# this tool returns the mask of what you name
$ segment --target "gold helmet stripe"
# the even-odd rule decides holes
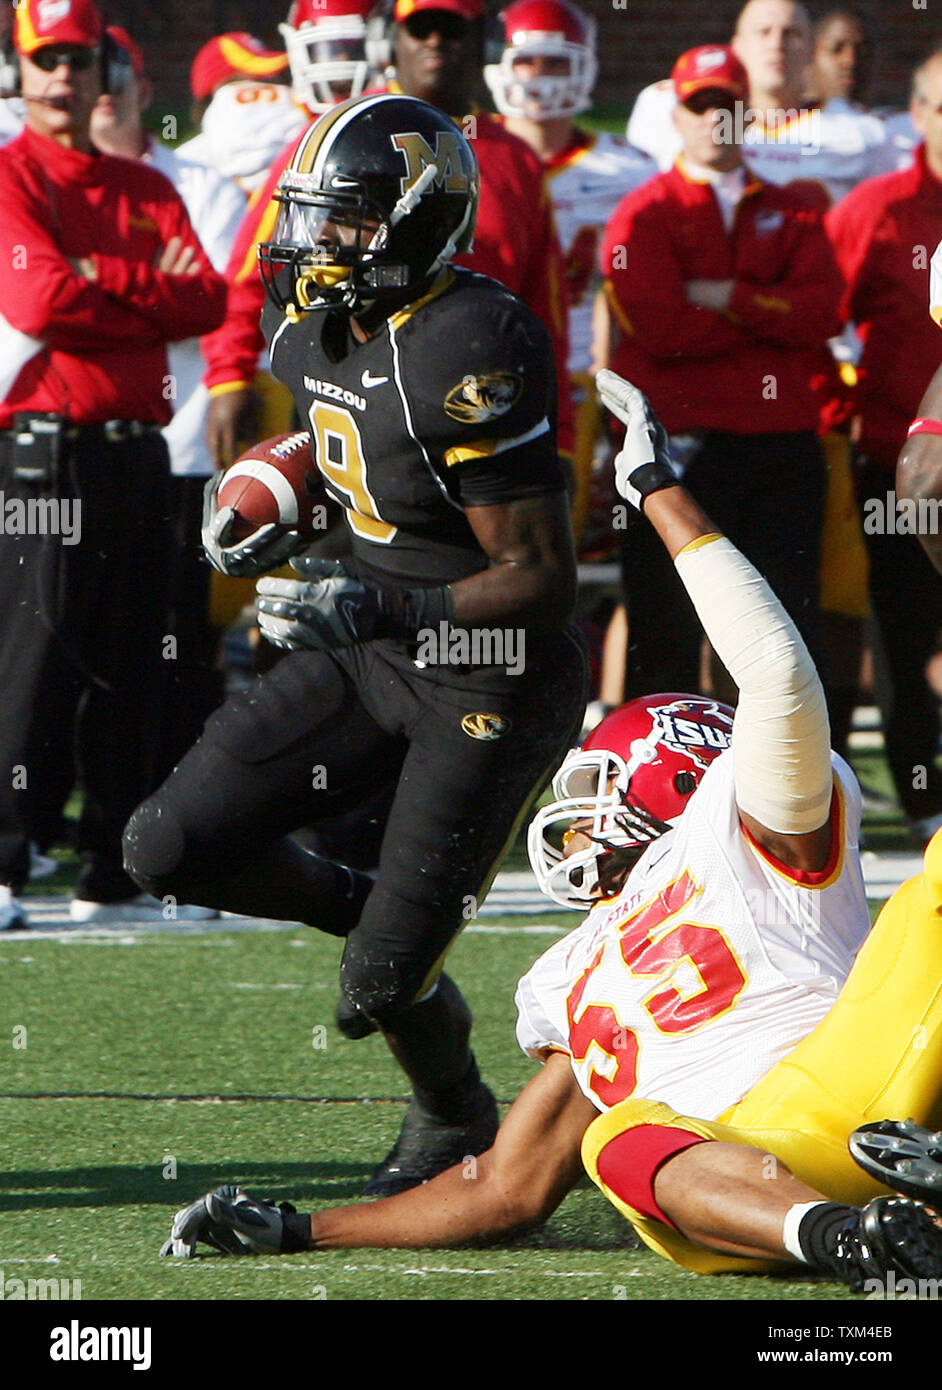
[[[337,138],[350,122],[362,112],[366,111],[381,103],[397,99],[387,92],[373,96],[357,98],[339,105],[316,120],[303,138],[296,154],[289,167],[296,173],[320,177],[327,160]]]

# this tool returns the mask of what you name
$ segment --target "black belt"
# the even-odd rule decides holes
[[[95,424],[68,426],[62,431],[62,438],[74,441],[121,443],[161,432],[163,427],[155,423],[116,419]],[[14,429],[0,431],[0,439],[13,440],[22,432]]]

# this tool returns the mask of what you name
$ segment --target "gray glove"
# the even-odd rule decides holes
[[[287,1202],[277,1206],[269,1202],[260,1202],[235,1185],[228,1184],[206,1195],[177,1213],[174,1219],[170,1236],[161,1249],[161,1256],[172,1255],[179,1258],[193,1258],[197,1243],[201,1242],[226,1254],[272,1254],[283,1253],[284,1215],[295,1215],[295,1208]]]
[[[257,583],[257,605],[259,629],[269,642],[282,648],[328,651],[369,640],[375,633],[380,619],[380,611],[377,593],[350,576],[339,561],[301,556],[291,561],[291,567],[302,577],[297,580],[263,578]]]
[[[625,442],[614,460],[616,492],[640,512],[644,499],[655,491],[678,485],[680,481],[671,462],[667,435],[643,393],[612,371],[604,369],[596,374],[596,384],[602,404],[626,426]]]
[[[204,550],[210,562],[220,573],[232,577],[253,577],[285,564],[302,543],[297,532],[275,523],[262,526],[242,541],[231,543],[231,530],[236,514],[231,507],[217,507],[217,496],[225,476],[224,472],[217,472],[208,480],[204,490],[202,525],[201,533]]]

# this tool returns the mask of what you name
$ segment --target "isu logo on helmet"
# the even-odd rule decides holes
[[[579,907],[620,890],[625,876],[644,848],[675,825],[712,761],[730,746],[734,711],[711,698],[675,693],[638,698],[606,717],[581,748],[570,752],[553,781],[553,803],[538,810],[529,830],[528,845],[530,860],[542,891],[564,906]]]
[[[653,744],[660,744],[678,754],[690,756],[700,769],[705,769],[716,754],[731,745],[732,715],[728,708],[715,702],[709,703],[702,700],[679,700],[665,706],[649,706],[648,710],[653,720],[650,739]],[[702,715],[709,715],[713,722],[705,722]]]

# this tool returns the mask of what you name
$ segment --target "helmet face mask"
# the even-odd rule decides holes
[[[279,25],[288,56],[294,95],[312,114],[319,114],[329,110],[339,102],[362,95],[370,81],[373,71],[366,52],[367,17],[373,6],[373,0],[295,0],[286,23]]]
[[[447,115],[411,98],[385,95],[345,102],[310,128],[282,176],[276,198],[281,206],[271,240],[258,248],[261,274],[270,298],[291,319],[303,312],[339,308],[352,312],[377,303],[401,304],[456,254],[470,248],[477,202],[477,168],[470,146]]]
[[[506,45],[499,62],[485,66],[484,75],[498,111],[505,116],[541,121],[571,117],[589,108],[597,73],[594,23],[565,0],[518,0],[503,13]],[[554,60],[553,66],[564,70],[551,73],[526,72],[537,59]]]
[[[408,266],[385,263],[381,253],[389,232],[380,211],[356,195],[307,192],[294,181],[283,180],[275,199],[281,204],[271,243],[267,244],[260,264],[267,291],[279,308],[286,313],[293,303],[298,311],[317,308],[346,307],[353,308],[375,291],[404,289],[408,284]]]
[[[564,907],[584,908],[621,891],[626,875],[649,844],[674,826],[710,763],[730,745],[733,710],[705,697],[668,694],[636,699],[607,717],[588,738],[583,748],[569,753],[553,781],[553,801],[536,812],[528,833],[528,855],[541,890]]]

